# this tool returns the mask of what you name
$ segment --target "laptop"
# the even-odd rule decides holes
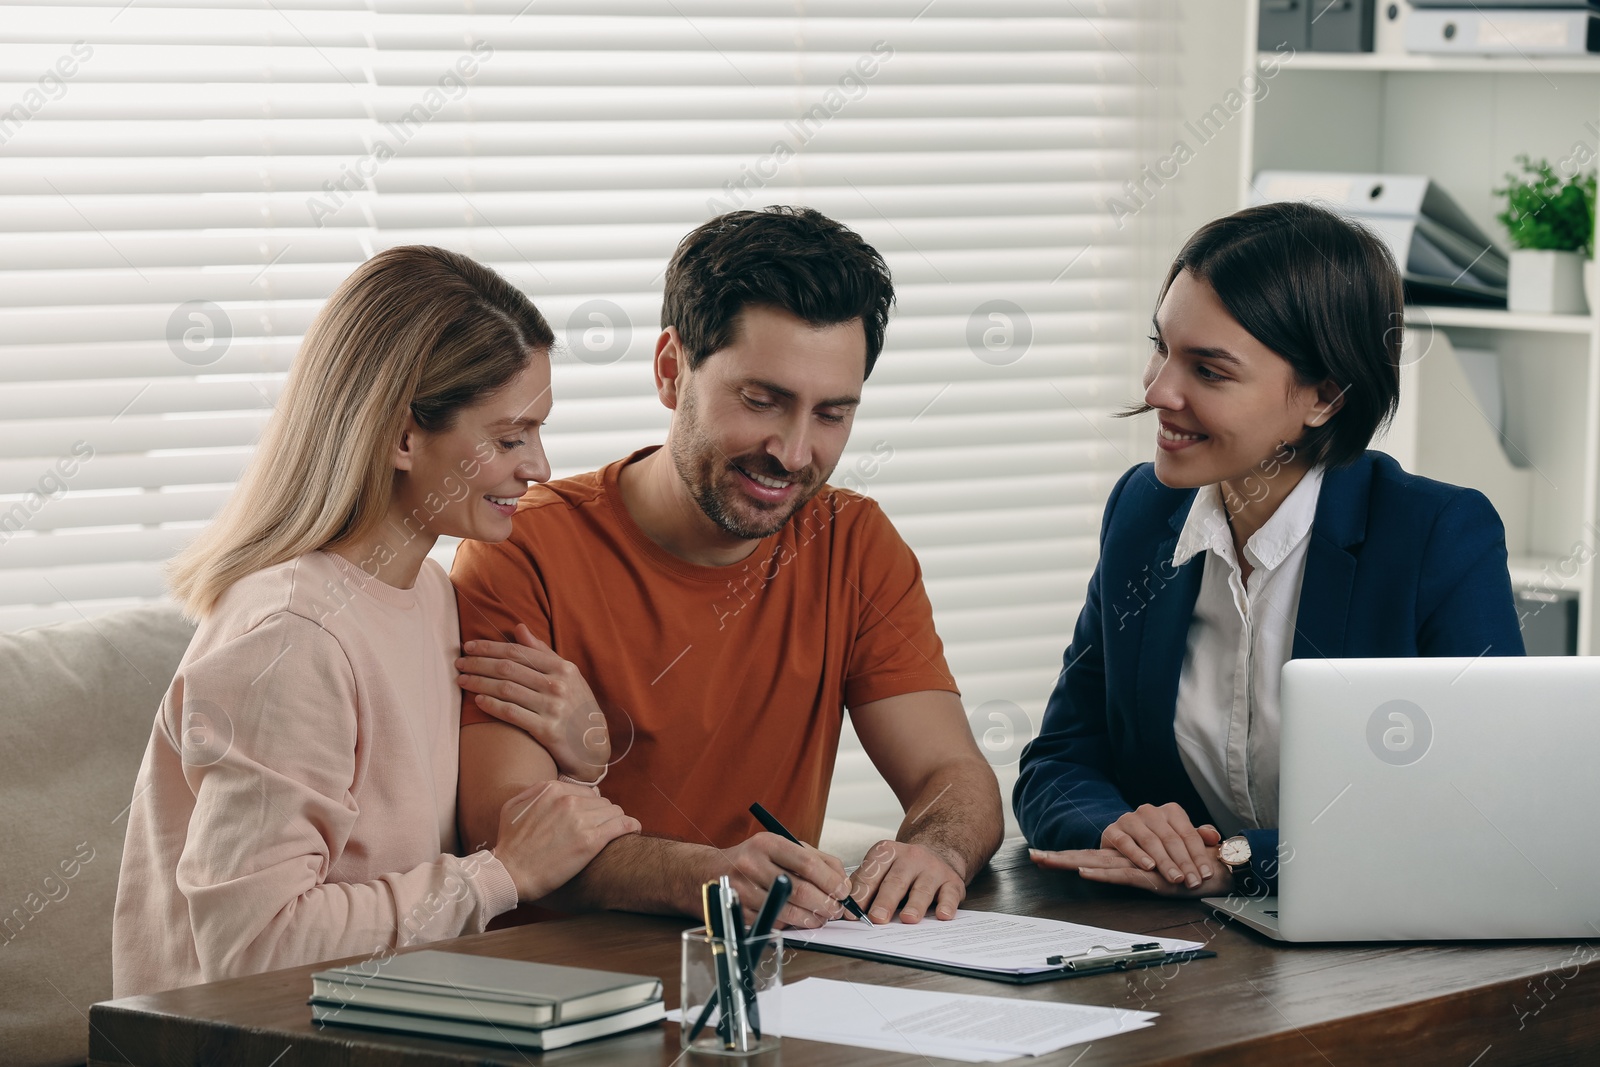
[[[1241,894],[1202,900],[1219,913],[1283,941],[1600,938],[1600,657],[1481,657],[1289,661],[1283,669],[1280,702],[1280,862],[1278,896],[1253,899]]]

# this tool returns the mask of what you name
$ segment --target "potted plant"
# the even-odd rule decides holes
[[[1586,309],[1588,288],[1585,276],[1594,266],[1588,261],[1594,232],[1596,177],[1594,171],[1562,179],[1544,158],[1535,163],[1525,154],[1517,156],[1524,176],[1506,173],[1507,185],[1493,192],[1506,198],[1506,209],[1496,217],[1506,226],[1513,248],[1510,258],[1508,304],[1511,311],[1555,313],[1583,313]]]

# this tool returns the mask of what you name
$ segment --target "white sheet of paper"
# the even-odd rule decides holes
[[[1019,973],[1052,969],[1045,960],[1051,955],[1071,955],[1101,946],[1111,950],[1125,950],[1133,943],[1158,942],[1169,952],[1203,948],[1201,943],[1085,926],[1047,918],[958,910],[956,918],[946,921],[928,918],[914,926],[893,922],[869,928],[855,920],[837,920],[815,930],[784,930],[785,942],[799,946],[809,942],[874,952],[922,962],[984,968]]]
[[[760,1012],[766,1028],[785,1037],[973,1062],[996,1062],[1021,1056],[1034,1056],[1150,1026],[1155,1013],[1012,998],[947,993],[808,978],[782,989],[780,1002],[763,993]],[[667,1018],[681,1022],[681,1012],[673,1011]]]

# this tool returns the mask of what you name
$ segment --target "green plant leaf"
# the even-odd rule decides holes
[[[1591,255],[1594,230],[1596,187],[1596,172],[1578,173],[1563,180],[1545,158],[1534,163],[1525,153],[1515,158],[1521,164],[1524,178],[1508,171],[1505,186],[1492,191],[1505,198],[1506,208],[1496,216],[1506,227],[1511,241],[1515,248],[1580,252],[1586,256]]]

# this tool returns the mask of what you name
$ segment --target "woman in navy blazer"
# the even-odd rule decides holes
[[[1190,239],[1170,269],[1158,306],[1144,405],[1125,414],[1158,411],[1157,459],[1130,469],[1114,487],[1103,515],[1098,563],[1038,737],[1024,749],[1013,804],[1040,866],[1076,869],[1082,877],[1174,895],[1219,894],[1250,874],[1272,887],[1276,870],[1276,678],[1286,658],[1518,655],[1524,653],[1507,569],[1503,524],[1483,494],[1408,474],[1391,457],[1365,448],[1397,407],[1402,311],[1401,279],[1381,240],[1328,212],[1303,203],[1253,207],[1206,225]],[[1231,823],[1238,836],[1225,842],[1217,822]]]

